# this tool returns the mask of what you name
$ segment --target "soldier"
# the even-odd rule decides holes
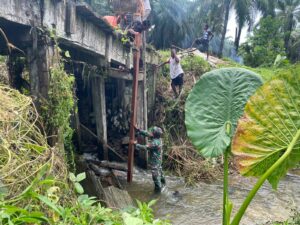
[[[163,133],[161,128],[154,126],[147,131],[136,128],[137,135],[143,136],[149,138],[148,143],[149,144],[145,145],[136,144],[136,149],[139,150],[144,149],[142,150],[147,150],[149,153],[149,164],[151,169],[152,175],[153,180],[155,185],[155,192],[161,192],[162,188],[162,186],[166,184],[165,178],[163,174],[162,167],[162,156],[163,152],[162,145],[163,145],[161,137]]]

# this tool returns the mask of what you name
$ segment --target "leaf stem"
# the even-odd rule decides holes
[[[227,216],[228,216],[227,210],[228,194],[228,159],[229,153],[231,149],[231,145],[229,145],[229,146],[226,150],[224,154],[224,175],[223,180],[224,178],[223,187],[223,225],[227,225],[228,224],[228,220]]]
[[[300,129],[299,129],[291,142],[288,147],[286,151],[270,168],[262,175],[253,188],[249,193],[247,197],[243,203],[239,210],[235,216],[231,224],[232,225],[238,225],[247,208],[259,189],[265,181],[274,171],[276,169],[283,163],[285,159],[289,156],[297,142],[300,137]]]

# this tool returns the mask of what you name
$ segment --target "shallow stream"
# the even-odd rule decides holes
[[[160,195],[153,194],[153,185],[150,172],[139,171],[134,174],[134,182],[126,187],[132,197],[144,201],[149,201],[152,199],[159,199],[154,207],[155,215],[160,218],[167,218],[171,220],[172,224],[177,225],[217,225],[222,224],[222,181],[217,181],[211,184],[200,183],[195,187],[185,187],[184,180],[176,177],[167,177],[167,186]],[[292,209],[300,208],[300,171],[296,171],[295,173],[287,175],[280,183],[276,192],[271,187],[267,181],[257,194],[247,210],[240,224],[247,225],[263,224],[269,221],[284,221],[292,215]],[[255,179],[250,179],[236,175],[230,178],[230,198],[234,205],[235,211],[243,200],[255,182]]]

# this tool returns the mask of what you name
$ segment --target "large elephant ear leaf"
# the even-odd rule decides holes
[[[185,122],[188,135],[194,145],[201,153],[204,157],[215,157],[222,155],[231,142],[231,140],[236,128],[238,119],[242,116],[245,105],[249,98],[262,84],[261,78],[256,74],[247,70],[239,68],[227,68],[212,71],[203,75],[199,80],[191,92],[186,102],[185,111]],[[226,132],[226,128],[228,124],[232,124],[230,133]]]
[[[239,121],[239,125],[234,139],[233,152],[237,157],[240,172],[244,175],[260,177],[289,149],[288,146],[294,145],[291,152],[285,160],[271,174],[268,178],[274,189],[282,176],[286,175],[288,169],[293,168],[300,160],[300,140],[298,139],[300,127],[300,72],[295,71],[276,77],[258,89],[255,95],[251,97],[245,108],[245,116]]]

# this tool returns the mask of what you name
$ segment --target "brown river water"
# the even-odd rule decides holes
[[[175,225],[218,225],[222,224],[222,180],[209,184],[201,182],[196,186],[192,187],[186,187],[183,179],[176,177],[171,177],[167,176],[167,186],[162,193],[158,195],[153,193],[153,185],[150,173],[143,171],[136,171],[134,177],[133,183],[126,187],[132,197],[144,201],[149,201],[153,199],[157,199],[157,203],[154,207],[155,216],[161,218],[167,218]],[[279,184],[277,191],[273,190],[268,182],[263,185],[248,208],[240,224],[245,225],[250,225],[263,224],[269,221],[284,221],[292,215],[292,209],[300,209],[300,169],[286,176]],[[230,176],[230,187],[229,192],[230,198],[234,205],[234,213],[240,205],[255,182],[255,179],[242,177],[238,175]]]

